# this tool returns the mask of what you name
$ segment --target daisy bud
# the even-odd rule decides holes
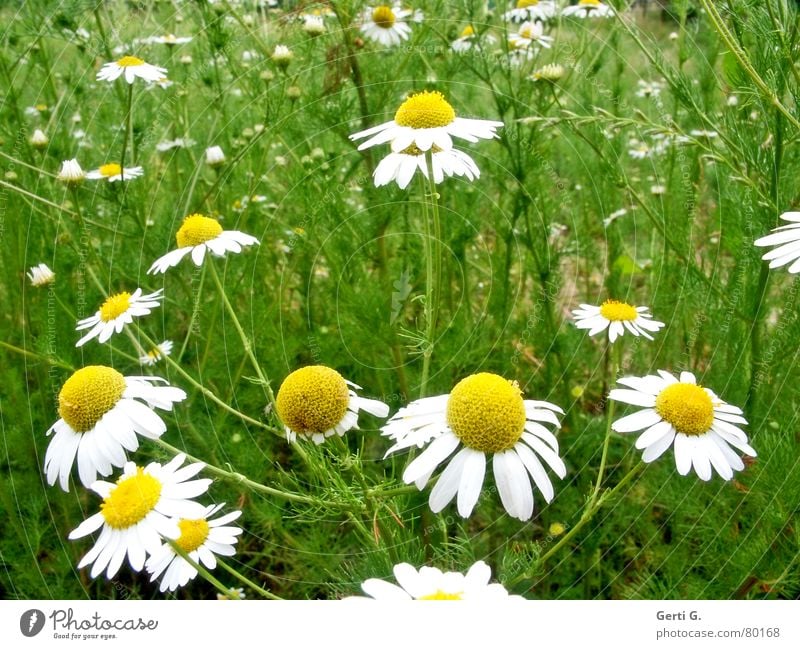
[[[205,156],[206,154],[206,164],[212,167],[217,167],[223,165],[226,161],[225,154],[220,146],[213,146],[206,149]]]
[[[272,61],[279,67],[282,69],[286,69],[291,62],[294,56],[293,52],[285,45],[277,45],[271,57]]]
[[[49,140],[45,134],[41,129],[36,129],[30,139],[30,144],[35,148],[40,150],[45,148],[48,144]]]

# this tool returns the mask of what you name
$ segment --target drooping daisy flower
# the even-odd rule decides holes
[[[192,37],[178,37],[171,33],[161,36],[154,36],[144,40],[146,42],[152,44],[163,44],[169,47],[188,43],[192,41]],[[166,69],[162,71],[166,74]]]
[[[140,364],[148,366],[154,365],[166,356],[170,356],[173,348],[173,342],[169,340],[165,340],[143,355],[139,357]]]
[[[648,307],[635,307],[624,302],[609,299],[599,306],[581,304],[579,308],[572,311],[577,329],[589,329],[589,335],[593,336],[608,329],[608,340],[612,343],[627,330],[631,334],[635,336],[643,336],[650,340],[654,340],[648,332],[657,332],[666,325],[661,322],[653,320]]]
[[[136,451],[139,445],[137,434],[154,440],[166,432],[166,424],[152,409],[172,410],[173,404],[186,399],[186,393],[177,387],[154,385],[165,380],[158,377],[132,376],[126,377],[112,368],[104,366],[88,366],[76,371],[63,385],[58,396],[60,418],[47,432],[47,436],[55,432],[46,452],[44,467],[48,484],[52,486],[58,477],[62,490],[68,491],[69,476],[76,455],[81,482],[88,487],[95,481],[98,472],[103,476],[111,475],[112,466],[121,467],[126,463],[125,450]]]
[[[211,517],[223,507],[225,503],[207,507],[202,516],[192,519],[182,518],[178,520],[180,535],[174,542],[188,554],[191,559],[211,570],[215,570],[217,563],[215,555],[232,556],[236,553],[234,547],[243,530],[238,527],[226,525],[241,516],[241,511],[234,511],[212,520]],[[163,592],[167,590],[173,591],[184,586],[198,575],[197,569],[176,553],[170,543],[164,543],[147,561],[145,566],[153,582],[161,576],[159,591]]]
[[[509,37],[509,45],[516,50],[522,50],[534,54],[540,48],[550,48],[553,42],[553,38],[544,34],[544,25],[540,22],[531,22],[530,21],[522,24],[519,28],[518,33]]]
[[[422,151],[428,151],[434,145],[443,150],[449,150],[453,147],[452,136],[476,143],[479,139],[491,139],[497,137],[496,129],[503,126],[502,122],[487,120],[469,119],[457,117],[454,109],[439,91],[425,91],[411,95],[400,105],[393,120],[349,136],[351,140],[370,138],[358,147],[358,151],[391,141],[391,150],[395,152],[403,151],[413,144]]]
[[[564,67],[558,64],[547,64],[534,71],[530,78],[534,81],[544,81],[553,83],[563,78],[565,71]]]
[[[34,287],[39,287],[47,285],[55,281],[55,275],[51,269],[44,263],[41,263],[36,266],[31,267],[27,275]]]
[[[478,373],[459,381],[450,394],[420,399],[399,410],[381,430],[396,443],[385,455],[407,448],[429,446],[405,468],[403,479],[407,484],[414,483],[420,491],[427,484],[436,468],[447,460],[456,449],[461,449],[451,459],[431,491],[429,502],[432,512],[439,513],[457,494],[457,509],[462,518],[470,516],[478,499],[484,479],[487,455],[491,455],[495,481],[503,505],[509,515],[523,521],[530,519],[533,513],[534,499],[528,473],[548,503],[554,496],[553,487],[540,458],[562,479],[566,474],[566,468],[558,453],[558,443],[554,435],[538,421],[560,426],[556,413],[564,413],[558,406],[544,401],[524,400],[518,384],[492,373]]]
[[[369,39],[387,47],[399,45],[402,41],[408,40],[411,30],[406,19],[410,18],[418,22],[421,17],[421,13],[410,9],[403,9],[398,3],[392,6],[384,5],[365,9],[362,18],[361,32]]]
[[[298,435],[304,438],[313,440],[317,444],[321,444],[325,438],[335,434],[342,436],[349,430],[357,428],[359,411],[363,410],[379,418],[385,418],[389,412],[389,406],[380,401],[358,396],[355,390],[361,390],[360,386],[344,379],[337,371],[322,365],[304,367],[293,372],[283,380],[276,397],[276,405],[278,414],[284,425],[288,441],[293,442]]]
[[[108,163],[100,166],[98,169],[90,171],[86,174],[86,178],[92,180],[106,180],[109,182],[114,182],[122,180],[128,181],[143,175],[143,168],[140,166],[122,168],[118,163]]]
[[[226,157],[221,147],[216,145],[206,148],[205,154],[206,164],[213,167],[219,166],[225,163]]]
[[[658,370],[659,375],[621,378],[618,383],[631,389],[612,389],[609,395],[609,399],[645,408],[640,411],[617,420],[612,425],[613,430],[622,433],[644,430],[635,443],[636,448],[645,450],[642,457],[644,462],[652,462],[673,445],[677,470],[682,475],[687,475],[692,468],[702,480],[707,481],[712,478],[712,468],[726,480],[732,479],[734,470],[742,470],[745,464],[731,446],[752,457],[756,457],[756,452],[748,443],[747,435],[735,424],[747,424],[741,409],[723,402],[712,390],[697,385],[695,376],[689,372],[681,372],[679,380],[666,371]]]
[[[77,159],[70,159],[62,162],[61,168],[57,176],[58,180],[67,184],[78,184],[82,182],[86,175],[78,163]]]
[[[192,499],[205,493],[212,481],[208,479],[189,480],[202,471],[204,464],[196,463],[180,468],[187,456],[180,454],[164,466],[154,461],[143,468],[129,462],[125,464],[122,476],[114,483],[96,480],[90,488],[103,498],[100,511],[90,517],[69,534],[70,541],[81,538],[103,528],[93,548],[79,561],[78,570],[93,563],[90,575],[93,579],[105,570],[108,580],[115,576],[126,556],[132,569],[137,572],[143,568],[148,555],[152,555],[160,550],[163,538],[176,539],[182,534],[178,522],[180,518],[192,519],[202,517],[207,509]]]
[[[76,347],[80,347],[93,338],[97,338],[99,343],[104,343],[115,333],[120,333],[126,324],[132,323],[134,318],[150,314],[152,309],[159,306],[159,301],[163,299],[163,289],[159,289],[154,293],[143,295],[141,288],[137,288],[133,293],[123,292],[108,297],[94,315],[78,321],[76,330],[81,331],[89,328],[91,330],[76,343]]]
[[[503,16],[506,21],[518,22],[535,21],[533,20],[546,21],[556,16],[556,7],[555,2],[548,0],[517,0],[516,7],[506,12]]]
[[[405,189],[418,169],[428,179],[426,154],[412,145],[403,151],[390,153],[380,161],[374,172],[374,181],[376,188],[395,181],[400,189]],[[472,158],[465,153],[456,149],[443,151],[434,146],[431,160],[435,183],[441,183],[445,176],[454,176],[465,177],[471,181],[480,176],[480,171]]]
[[[787,212],[782,214],[780,218],[788,223],[788,225],[779,226],[769,234],[756,240],[753,244],[760,247],[773,246],[777,247],[763,255],[762,259],[770,261],[769,268],[773,269],[791,264],[787,269],[789,273],[794,274],[800,272],[800,212]]]
[[[609,6],[598,0],[580,0],[577,4],[566,7],[562,10],[562,16],[573,16],[578,18],[601,17],[614,17],[614,10]]]
[[[106,63],[97,74],[96,79],[99,81],[105,81],[112,82],[124,75],[124,79],[128,84],[132,84],[137,77],[149,82],[157,82],[166,76],[167,72],[165,68],[155,66],[147,63],[142,59],[132,56],[125,56],[114,62]]]
[[[465,575],[457,572],[443,572],[437,568],[423,566],[419,570],[407,563],[396,564],[392,569],[398,585],[381,579],[371,578],[362,583],[362,588],[369,598],[347,598],[351,599],[368,599],[402,601],[407,600],[476,600],[499,599],[524,599],[519,596],[509,594],[501,584],[489,583],[491,578],[491,569],[485,562],[479,561],[472,565]]]
[[[32,147],[40,150],[46,148],[49,142],[49,140],[45,133],[40,129],[36,128],[29,141]]]
[[[303,17],[304,23],[302,28],[305,33],[312,37],[322,35],[327,30],[322,16],[310,14],[308,14]]]
[[[227,231],[215,219],[198,214],[193,214],[186,217],[176,236],[178,248],[166,254],[154,262],[147,273],[165,273],[168,268],[175,266],[186,256],[190,254],[195,266],[201,266],[207,251],[219,257],[223,256],[228,252],[240,253],[243,247],[260,243],[255,237],[235,230]]]

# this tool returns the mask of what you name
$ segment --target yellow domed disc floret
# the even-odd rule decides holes
[[[76,432],[82,433],[91,430],[100,419],[118,403],[127,387],[123,375],[112,368],[104,366],[88,366],[77,371],[64,383],[59,394],[59,416]]]
[[[295,371],[285,378],[279,390],[276,399],[277,412],[284,424],[291,430],[297,433],[323,433],[334,428],[344,417],[347,411],[349,402],[349,392],[346,382],[338,372],[325,366],[308,366]]]
[[[379,28],[388,29],[394,25],[396,18],[390,6],[381,5],[375,8],[372,13],[372,20]]]
[[[199,548],[206,540],[209,534],[209,525],[205,519],[180,519],[178,524],[181,534],[179,538],[175,541],[177,545],[187,553],[191,552]]]
[[[100,166],[98,170],[101,175],[105,177],[112,177],[121,174],[122,170],[121,165],[114,163],[109,163]]]
[[[135,67],[140,66],[144,64],[143,60],[137,57],[131,56],[124,56],[116,62],[118,66],[123,67]]]
[[[677,432],[689,435],[702,435],[709,430],[713,422],[714,412],[712,399],[702,387],[693,384],[675,383],[663,389],[656,398],[655,410],[663,419],[671,424]]]
[[[442,93],[437,91],[424,91],[412,95],[402,103],[395,115],[394,121],[399,125],[417,129],[443,127],[451,123],[456,117],[454,109],[445,99]]]
[[[215,219],[198,214],[193,214],[186,217],[181,227],[176,234],[177,243],[179,248],[191,246],[196,246],[215,238],[223,232],[223,228]]]
[[[584,6],[599,6],[600,4],[600,0],[580,0],[578,4]]]
[[[522,8],[526,8],[532,6],[534,6],[538,4],[539,0],[518,0],[516,7],[521,9]]]
[[[518,384],[491,373],[478,373],[462,380],[451,391],[447,406],[447,421],[454,434],[468,447],[486,453],[495,453],[512,448],[522,435],[526,418],[522,394]]]
[[[600,314],[609,321],[633,321],[638,317],[638,313],[634,307],[626,303],[615,300],[607,300],[600,306]]]
[[[108,322],[113,320],[127,311],[130,306],[130,300],[131,294],[127,292],[122,292],[106,299],[106,300],[100,308],[100,317],[103,322]]]
[[[421,596],[416,599],[420,600],[463,600],[462,593],[448,593],[438,589],[435,593]]]
[[[162,484],[157,478],[145,473],[142,468],[138,468],[135,475],[122,477],[101,504],[101,512],[107,524],[114,529],[125,529],[135,525],[146,517],[153,509],[160,499],[162,488]]]

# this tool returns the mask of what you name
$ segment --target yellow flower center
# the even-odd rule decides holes
[[[59,393],[59,416],[76,432],[81,433],[91,430],[100,419],[117,404],[122,397],[126,387],[124,376],[112,368],[104,366],[87,366],[75,372],[64,384]]]
[[[534,6],[538,4],[539,0],[518,0],[516,7],[521,9],[522,8],[526,8],[532,6]]]
[[[714,412],[712,400],[706,391],[698,385],[682,383],[675,383],[663,389],[656,398],[655,410],[663,419],[671,424],[678,432],[688,435],[701,435],[707,432],[712,425]]]
[[[435,91],[424,91],[411,96],[401,104],[395,115],[395,122],[399,125],[417,129],[441,127],[448,125],[455,119],[455,112],[453,108],[445,99],[442,93]]]
[[[419,597],[418,600],[462,600],[462,593],[448,593],[438,589],[435,593]]]
[[[582,6],[598,6],[601,4],[600,0],[580,0],[578,4]]]
[[[40,112],[44,112],[48,110],[48,106],[45,104],[36,104],[35,106],[36,110]]]
[[[346,382],[338,372],[325,366],[308,366],[295,371],[286,377],[279,389],[276,400],[277,412],[282,421],[291,430],[298,433],[322,433],[331,429],[343,419],[347,411],[349,403],[349,392]]]
[[[634,307],[626,303],[615,300],[607,300],[600,306],[600,315],[610,321],[633,321],[638,317],[638,313]]]
[[[519,35],[524,38],[528,39],[533,40],[537,38],[534,32],[534,27],[530,24],[529,24],[522,27],[519,31]]]
[[[114,320],[129,309],[130,305],[130,300],[131,294],[127,292],[123,292],[109,297],[100,308],[100,317],[103,322],[108,322]]]
[[[461,380],[451,391],[447,406],[447,422],[454,433],[466,446],[485,453],[495,453],[512,448],[522,435],[526,418],[522,394],[518,384],[491,373],[478,373]]]
[[[379,28],[389,29],[394,25],[396,18],[391,8],[391,7],[383,5],[375,8],[372,13],[372,20]]]
[[[222,226],[214,219],[198,214],[193,214],[186,217],[181,227],[178,231],[176,235],[177,244],[179,248],[198,245],[207,241],[215,238],[221,234],[223,230]]]
[[[121,165],[114,163],[108,163],[110,164],[101,165],[99,168],[99,172],[102,176],[106,177],[110,177],[118,175],[123,171]]]
[[[162,488],[161,482],[151,475],[144,473],[143,468],[138,467],[135,476],[122,476],[101,505],[101,512],[107,524],[112,528],[121,530],[129,528],[135,525],[145,518],[153,509],[160,499]]]
[[[125,56],[117,61],[117,65],[121,67],[134,67],[143,65],[145,63],[142,59],[132,56]]]
[[[466,38],[470,37],[474,35],[474,28],[470,25],[468,25],[462,30],[461,35],[462,38]]]
[[[176,544],[187,553],[194,551],[202,545],[207,539],[209,532],[209,525],[205,519],[180,519],[178,525],[181,532],[180,537],[176,540]]]

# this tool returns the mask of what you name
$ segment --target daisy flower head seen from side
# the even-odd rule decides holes
[[[503,16],[505,20],[519,23],[534,20],[545,21],[554,18],[556,14],[556,3],[550,0],[517,0],[515,7],[506,12]]]
[[[566,7],[562,10],[562,16],[569,17],[585,18],[596,17],[605,18],[614,16],[614,10],[609,5],[605,4],[599,0],[580,0],[577,4]]]
[[[418,569],[407,563],[396,564],[393,569],[396,584],[381,579],[373,578],[364,581],[361,587],[367,598],[347,598],[403,601],[414,600],[463,600],[524,599],[516,595],[510,595],[500,583],[491,583],[491,569],[484,561],[478,561],[470,567],[466,574],[455,572],[443,572],[438,568],[424,566]]]
[[[368,7],[363,11],[362,19],[361,32],[370,40],[386,47],[390,47],[398,45],[409,38],[411,29],[408,23],[409,19],[419,23],[422,17],[421,13],[410,9],[404,9],[398,4],[393,5],[380,5],[373,8]]]
[[[82,183],[86,176],[85,173],[76,159],[70,159],[62,162],[61,168],[57,176],[58,180],[68,185],[76,185]]]
[[[503,126],[502,122],[488,120],[470,119],[457,117],[454,109],[441,92],[435,91],[423,91],[411,95],[400,105],[393,120],[351,135],[350,140],[368,139],[358,146],[359,150],[390,142],[392,152],[400,152],[413,145],[422,152],[426,152],[435,146],[444,151],[453,148],[452,136],[476,143],[480,139],[491,139],[497,137],[496,129]]]
[[[753,245],[760,247],[775,247],[763,255],[762,259],[770,262],[768,267],[772,269],[788,265],[787,271],[791,274],[800,273],[800,212],[786,212],[779,217],[788,223],[774,229],[771,233],[756,240]]]
[[[166,424],[152,409],[172,410],[173,404],[186,399],[186,394],[182,389],[158,384],[167,382],[158,377],[132,376],[126,377],[111,367],[96,365],[82,368],[73,373],[62,386],[58,396],[58,411],[60,418],[47,432],[48,436],[55,433],[46,451],[44,469],[48,484],[53,486],[58,478],[62,490],[67,492],[71,468],[77,457],[79,476],[83,485],[89,487],[99,475],[109,476],[113,467],[123,467],[126,461],[126,451],[135,452],[139,445],[137,435],[153,439],[159,438],[166,430]]]
[[[335,434],[342,436],[349,430],[357,428],[359,411],[363,410],[378,418],[385,418],[389,412],[389,406],[380,401],[359,396],[355,391],[363,388],[341,377],[337,371],[321,365],[303,367],[288,375],[279,388],[276,398],[277,413],[284,425],[288,441],[293,442],[299,436],[321,444],[326,438]]]
[[[210,518],[223,507],[225,503],[207,507],[201,516],[196,518],[180,518],[177,523],[180,530],[180,536],[173,541],[193,560],[211,571],[218,565],[215,555],[226,556],[235,556],[235,546],[243,529],[228,524],[240,517],[242,511],[234,511],[214,519]],[[153,582],[160,577],[160,592],[171,591],[184,586],[198,575],[197,569],[180,556],[169,543],[163,543],[158,551],[154,552],[147,561],[145,566]]]
[[[163,288],[149,294],[143,294],[141,288],[137,288],[133,293],[123,292],[108,297],[93,316],[78,321],[76,331],[90,330],[76,343],[76,347],[80,347],[93,338],[97,338],[99,343],[105,343],[113,334],[121,332],[125,325],[132,323],[134,318],[150,314],[152,309],[158,307],[160,302],[163,298]]]
[[[139,358],[140,365],[150,366],[154,365],[165,357],[170,356],[173,348],[173,342],[169,340],[166,340],[157,345]]]
[[[666,325],[661,322],[653,320],[648,307],[641,306],[636,307],[621,301],[609,299],[599,306],[581,304],[579,308],[572,311],[575,321],[575,326],[579,329],[588,329],[591,337],[608,329],[608,340],[612,343],[626,332],[638,337],[640,335],[650,340],[654,340],[649,332],[657,332]]]
[[[373,174],[375,187],[379,187],[395,182],[400,189],[406,189],[418,169],[427,180],[429,174],[426,155],[413,145],[402,151],[390,153],[380,161]],[[480,171],[472,158],[458,149],[440,150],[435,145],[432,149],[431,162],[435,184],[439,184],[447,177],[457,176],[472,181],[480,177]]]
[[[116,163],[107,163],[94,170],[87,172],[85,178],[92,180],[106,180],[109,182],[114,182],[123,180],[128,181],[139,177],[143,175],[143,169],[141,166],[131,167],[123,167]]]
[[[175,266],[185,257],[189,255],[196,266],[201,266],[208,250],[217,257],[223,257],[227,252],[240,253],[243,247],[260,244],[257,238],[242,232],[233,230],[229,231],[223,229],[221,224],[215,219],[199,214],[191,214],[184,219],[183,223],[176,234],[177,249],[171,251],[154,262],[149,269],[148,273],[164,273],[171,267]]]
[[[554,489],[542,461],[562,479],[566,476],[566,466],[558,454],[558,440],[542,423],[560,427],[557,415],[564,412],[558,406],[544,401],[524,400],[518,384],[491,373],[478,373],[461,380],[449,394],[420,399],[399,410],[382,429],[382,433],[395,442],[386,455],[411,447],[426,448],[405,468],[403,481],[423,489],[440,464],[448,463],[430,493],[429,504],[434,513],[441,512],[456,496],[458,514],[465,518],[470,516],[478,500],[484,480],[487,458],[491,455],[494,478],[503,506],[509,515],[522,521],[529,520],[533,514],[534,498],[530,478],[548,503],[554,498]]]
[[[126,557],[132,569],[138,573],[144,567],[147,557],[160,551],[163,538],[178,539],[181,535],[179,519],[195,519],[203,517],[207,509],[192,499],[205,493],[212,481],[208,479],[193,479],[205,466],[199,462],[180,468],[187,456],[180,454],[164,466],[155,461],[142,468],[131,462],[125,464],[122,476],[114,483],[97,480],[89,487],[103,499],[99,512],[91,516],[68,535],[69,540],[79,539],[102,529],[93,547],[79,562],[78,569],[91,565],[90,577],[95,578],[105,571],[107,579],[112,579],[117,573]]]
[[[51,284],[55,281],[55,274],[45,263],[41,263],[30,268],[27,274],[32,286],[39,287]]]
[[[145,81],[157,82],[166,77],[167,69],[152,65],[137,57],[133,56],[124,56],[116,61],[104,64],[95,78],[99,81],[105,81],[112,82],[121,77],[123,77],[128,84],[133,84],[135,79],[139,78]]]
[[[751,457],[756,457],[756,451],[749,445],[747,435],[739,426],[748,424],[740,408],[726,403],[710,390],[697,384],[695,376],[689,372],[681,372],[679,379],[662,369],[655,375],[622,378],[617,381],[624,389],[611,389],[609,399],[644,408],[639,411],[612,422],[612,429],[620,434],[644,430],[636,440],[635,447],[643,451],[642,460],[649,463],[661,456],[671,445],[674,449],[676,467],[680,475],[687,475],[692,468],[704,482],[712,478],[712,467],[724,480],[731,480],[734,470],[741,471],[745,464],[734,448]]]
[[[146,42],[152,44],[162,44],[171,47],[178,45],[186,44],[192,41],[192,37],[179,37],[171,33],[169,33],[162,36],[154,36],[144,40]],[[163,74],[166,74],[166,70],[162,68]]]

